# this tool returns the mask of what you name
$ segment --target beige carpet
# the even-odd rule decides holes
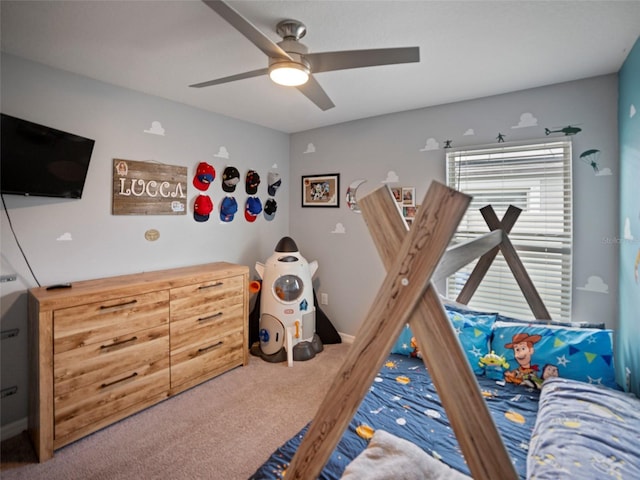
[[[247,479],[268,457],[279,446],[312,419],[348,350],[349,344],[325,345],[324,350],[311,360],[296,363],[289,369],[285,363],[272,364],[252,355],[248,366],[238,368],[56,451],[54,458],[41,464],[35,463],[35,456],[24,435],[2,442],[2,480],[25,479],[69,480],[74,479],[218,479],[233,480]]]

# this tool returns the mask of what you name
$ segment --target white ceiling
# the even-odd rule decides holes
[[[337,107],[323,112],[294,88],[275,85],[265,76],[199,89],[187,85],[268,66],[266,56],[200,0],[166,1],[21,1],[1,0],[1,48],[5,52],[107,82],[290,133],[367,117],[492,95],[610,73],[617,72],[640,33],[640,1],[529,1],[335,0],[233,1],[227,2],[275,42],[280,41],[274,26],[286,17],[303,21],[308,29],[303,41],[312,52],[409,46],[420,46],[421,63],[372,67],[321,73],[315,76]]]

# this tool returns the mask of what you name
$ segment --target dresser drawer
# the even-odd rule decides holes
[[[243,363],[243,350],[244,330],[239,330],[223,337],[215,337],[207,342],[202,342],[196,345],[175,350],[172,347],[171,360],[171,389],[187,383],[191,385],[212,377]]]
[[[76,391],[89,385],[105,383],[105,379],[115,377],[144,365],[155,364],[168,355],[169,351],[169,330],[168,325],[162,325],[157,327],[136,332],[126,336],[117,337],[103,343],[95,343],[60,353],[54,355],[54,393],[57,398],[67,397]]]
[[[169,360],[169,343],[168,328],[167,325],[139,332],[122,343],[99,345],[91,345],[54,355],[54,392],[55,438],[65,437],[73,432],[154,396],[167,391],[170,385]]]
[[[54,354],[60,353],[90,344],[115,342],[140,330],[167,324],[169,320],[169,290],[161,290],[155,292],[116,299],[108,301],[88,304],[61,309],[54,312],[53,320]]]
[[[194,315],[171,321],[170,325],[171,339],[171,351],[173,352],[193,346],[202,346],[210,343],[214,340],[245,329],[244,309],[242,303],[221,307],[217,305],[203,306],[200,312],[192,312]]]
[[[193,317],[215,309],[221,309],[233,305],[242,305],[244,301],[244,276],[238,275],[187,286],[178,288],[172,288],[170,292],[171,308],[171,321],[181,320],[186,317]]]

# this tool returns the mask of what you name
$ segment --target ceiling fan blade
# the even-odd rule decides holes
[[[198,88],[206,87],[235,81],[254,77],[262,75],[266,75],[268,72],[268,68],[264,68],[256,70],[230,76],[208,81],[203,82],[195,84],[189,85],[189,87]]]
[[[278,45],[266,36],[256,27],[231,7],[221,0],[202,0],[205,4],[217,13],[249,40],[264,53],[270,57],[291,60],[291,57]]]
[[[321,110],[325,111],[334,107],[335,105],[312,75],[311,75],[306,83],[296,87],[300,91],[310,100],[318,106]]]
[[[341,51],[333,52],[322,52],[305,54],[305,59],[310,62],[313,73],[365,67],[394,64],[419,62],[420,58],[419,51],[419,47],[403,47],[401,48],[391,48],[360,50]]]

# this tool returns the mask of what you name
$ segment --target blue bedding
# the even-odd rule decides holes
[[[422,360],[398,354],[391,354],[379,373],[342,438],[319,477],[324,480],[340,479],[347,465],[367,447],[367,433],[381,429],[412,442],[431,455],[463,473],[470,474],[459,446],[429,375]],[[499,385],[493,380],[479,375],[478,381],[492,415],[520,478],[525,480],[528,448],[538,409],[539,391],[511,384]],[[306,426],[274,452],[270,457],[253,475],[250,479],[282,479],[287,467],[307,430]],[[489,449],[491,445],[483,447]]]
[[[640,438],[640,399],[628,394],[601,386],[555,377],[545,382],[540,399],[539,414],[531,440],[531,449],[528,461],[529,479],[534,480],[568,478],[601,480],[607,478],[622,480],[631,479],[640,479],[640,449],[638,445]]]

